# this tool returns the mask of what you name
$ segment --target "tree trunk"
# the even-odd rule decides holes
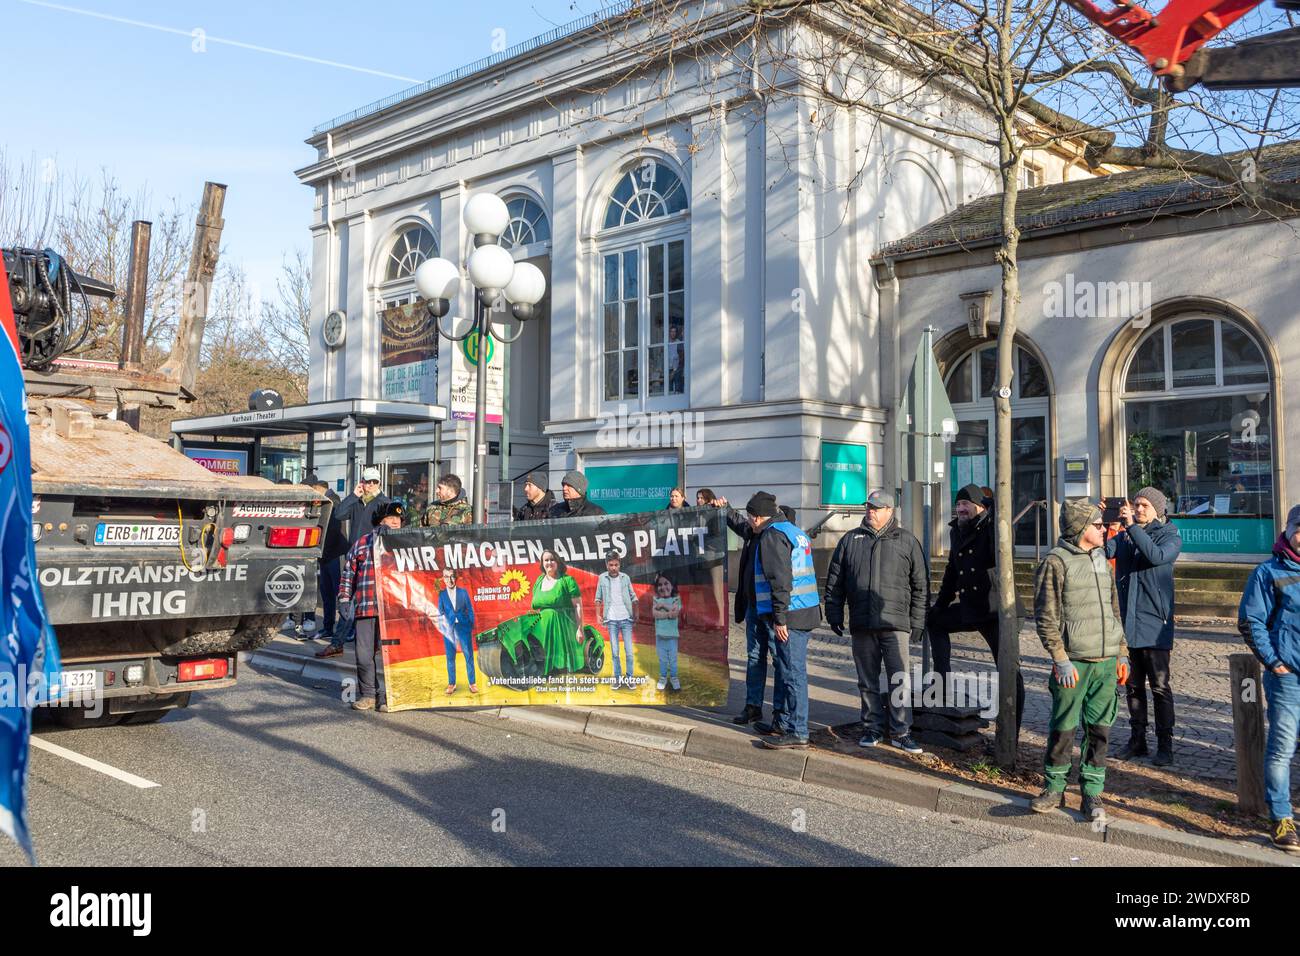
[[[1017,253],[1019,234],[1015,223],[1020,155],[1004,127],[999,150],[1002,184],[1001,219],[1001,243],[997,255],[1001,270],[1000,320],[997,343],[997,369],[994,398],[995,412],[995,503],[999,631],[998,690],[995,750],[997,765],[1006,768],[1014,767],[1017,751],[1016,710],[1016,687],[1020,664],[1019,631],[1014,574],[1014,541],[1012,483],[1012,410],[1010,397],[1014,365],[1014,339],[1019,298]]]

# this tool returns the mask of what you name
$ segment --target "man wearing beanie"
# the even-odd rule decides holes
[[[1105,759],[1110,729],[1117,711],[1116,684],[1125,685],[1129,676],[1129,659],[1113,576],[1105,557],[1105,528],[1098,505],[1082,497],[1065,500],[1059,518],[1060,538],[1035,572],[1035,611],[1038,636],[1053,662],[1049,686],[1052,708],[1044,770],[1046,789],[1030,802],[1034,812],[1047,812],[1063,804],[1076,733],[1082,722],[1084,737],[1079,773],[1083,815],[1092,821],[1105,819],[1101,798],[1105,776]]]
[[[1132,656],[1132,675],[1125,688],[1132,736],[1116,757],[1125,760],[1148,755],[1146,683],[1150,683],[1156,730],[1157,750],[1153,763],[1161,767],[1173,764],[1174,701],[1170,683],[1170,661],[1174,632],[1174,564],[1182,548],[1181,535],[1166,517],[1166,498],[1159,490],[1149,487],[1139,490],[1131,502],[1120,507],[1121,531],[1106,542],[1106,556],[1113,559],[1122,620]]]
[[[972,483],[958,490],[954,506],[955,517],[950,524],[950,552],[939,591],[927,616],[927,623],[936,674],[943,676],[950,673],[951,633],[978,632],[989,647],[994,663],[998,660],[1000,643],[998,590],[996,586],[996,563],[995,530],[990,504],[982,487]],[[1023,677],[1017,672],[1017,734],[1019,729],[1024,703]]]
[[[552,507],[549,518],[562,518],[584,516],[601,516],[607,513],[603,508],[590,502],[587,498],[588,482],[585,476],[579,471],[573,470],[566,473],[562,480],[562,490],[563,500]]]
[[[1286,528],[1274,545],[1272,558],[1256,567],[1246,585],[1239,607],[1238,628],[1250,649],[1264,666],[1263,684],[1267,706],[1268,730],[1265,764],[1265,795],[1273,825],[1272,843],[1285,852],[1300,853],[1300,842],[1292,816],[1290,769],[1300,730],[1300,504],[1288,513]]]
[[[774,716],[771,725],[755,724],[755,729],[766,736],[764,746],[773,749],[808,747],[808,700],[806,666],[807,648],[811,630],[822,620],[810,545],[805,533],[785,519],[771,494],[759,492],[750,499],[745,511],[755,538],[752,577],[753,599],[750,606],[757,622],[775,639],[771,645],[775,662]],[[751,689],[747,668],[747,692]],[[763,688],[759,683],[759,703]]]
[[[555,505],[554,495],[547,489],[547,476],[539,472],[533,472],[526,477],[523,489],[525,497],[525,503],[515,510],[514,517],[516,521],[530,521],[547,519]]]

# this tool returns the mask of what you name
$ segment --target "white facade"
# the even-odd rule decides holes
[[[671,68],[643,58],[633,24],[615,41],[600,27],[524,52],[312,137],[320,159],[297,174],[315,190],[311,399],[379,396],[379,309],[413,291],[409,281],[386,282],[392,244],[412,225],[427,229],[442,256],[463,262],[470,247],[460,216],[468,194],[488,189],[508,200],[527,197],[545,214],[549,239],[515,251],[548,270],[550,313],[510,349],[510,475],[546,466],[554,488],[567,468],[676,461],[690,500],[701,486],[740,501],[762,487],[812,520],[821,502],[821,441],[867,445],[869,486],[885,484],[885,424],[894,399],[892,340],[883,338],[870,261],[875,249],[997,186],[993,158],[964,138],[949,142],[920,127],[830,106],[793,70],[757,97],[749,70],[728,61],[678,57]],[[666,202],[662,215],[606,226],[610,202],[629,179],[645,187],[680,181],[681,194],[631,197]],[[420,461],[434,455],[429,432],[385,434],[376,441],[377,461]],[[442,461],[470,483],[468,428],[444,428]],[[1085,174],[1066,154],[1034,156],[1035,176],[1057,182]],[[318,326],[333,309],[347,312],[347,342],[333,351],[322,344]],[[616,344],[606,336],[611,293],[636,329],[634,347],[624,326]],[[341,477],[342,453],[337,443],[316,446],[322,474]],[[444,340],[439,354],[438,401],[449,402],[452,350]],[[652,266],[682,250],[681,279],[668,267],[662,294],[653,287]],[[779,48],[797,50],[814,26],[781,26]],[[604,281],[612,256],[623,277],[612,294]],[[621,350],[637,374],[609,372]],[[681,339],[671,338],[675,308],[682,308]],[[470,292],[464,281],[458,315],[468,315]],[[489,481],[499,477],[496,458],[489,462]]]
[[[1300,298],[1300,239],[1293,219],[1281,220],[1220,201],[1195,208],[1180,205],[1023,234],[1019,254],[1021,299],[1016,342],[1035,360],[1046,389],[1033,388],[1036,397],[1020,399],[1018,374],[1012,416],[1044,419],[1042,484],[1051,506],[1044,544],[1056,538],[1056,510],[1065,491],[1064,459],[1087,457],[1090,495],[1127,496],[1148,482],[1167,494],[1190,560],[1254,560],[1266,553],[1300,492],[1296,478],[1300,448],[1287,439],[1287,428],[1300,412],[1284,386],[1300,375],[1295,305]],[[936,351],[945,380],[970,356],[994,340],[970,337],[963,293],[993,290],[990,336],[996,335],[1000,274],[991,242],[977,242],[881,257],[875,264],[888,324],[897,328],[901,354],[911,356],[926,325],[936,326]],[[955,408],[965,433],[993,405],[976,388]],[[1025,457],[1039,453],[1028,444],[1017,450],[1015,467],[1033,472]],[[1032,542],[1032,523],[1020,527],[1017,540],[1022,547]],[[1025,488],[1016,507],[1036,496]]]

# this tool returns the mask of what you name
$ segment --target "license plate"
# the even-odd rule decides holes
[[[86,670],[68,671],[61,672],[61,687],[68,690],[92,690],[97,688],[98,682],[98,672],[94,670]]]
[[[95,545],[106,546],[158,545],[178,545],[180,540],[180,525],[159,523],[137,524],[122,522],[101,522],[96,526]]]

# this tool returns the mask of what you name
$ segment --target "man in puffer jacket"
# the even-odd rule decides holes
[[[1170,659],[1174,636],[1174,564],[1182,548],[1181,534],[1166,518],[1166,498],[1159,490],[1150,487],[1139,490],[1130,505],[1126,502],[1120,509],[1122,530],[1106,542],[1106,557],[1115,559],[1115,574],[1123,625],[1132,654],[1133,672],[1126,688],[1131,735],[1128,744],[1116,755],[1121,761],[1147,755],[1147,704],[1145,684],[1150,682],[1158,749],[1153,763],[1161,767],[1173,764],[1174,700],[1170,683]]]
[[[874,490],[867,500],[868,512],[860,527],[842,537],[830,561],[824,597],[827,622],[837,635],[842,635],[845,602],[849,608],[849,626],[861,700],[861,715],[866,730],[858,745],[865,747],[878,746],[885,741],[885,709],[881,689],[881,665],[885,665],[889,690],[888,719],[891,745],[915,754],[922,750],[910,737],[911,719],[908,649],[909,636],[919,639],[924,629],[928,599],[928,568],[918,539],[900,527],[895,517],[893,496]]]
[[[1273,825],[1272,844],[1285,851],[1300,854],[1300,843],[1293,820],[1289,771],[1300,731],[1300,539],[1300,504],[1290,509],[1285,530],[1274,545],[1272,558],[1256,567],[1245,587],[1239,607],[1238,627],[1247,644],[1264,666],[1263,685],[1267,702],[1268,732],[1265,765],[1265,793]]]
[[[1046,789],[1030,802],[1034,812],[1047,812],[1063,804],[1076,732],[1082,722],[1084,737],[1079,773],[1083,815],[1089,820],[1103,820],[1105,816],[1100,797],[1104,789],[1106,748],[1117,710],[1116,684],[1125,685],[1129,676],[1129,659],[1112,572],[1105,557],[1105,528],[1099,507],[1084,497],[1065,500],[1059,518],[1060,538],[1037,569],[1035,585],[1035,611],[1038,636],[1053,662],[1049,686],[1052,709],[1044,769]]]

